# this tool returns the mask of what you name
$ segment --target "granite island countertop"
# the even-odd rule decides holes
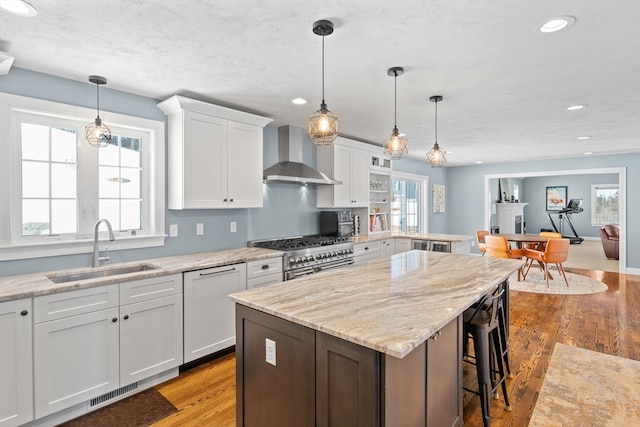
[[[393,238],[400,238],[414,240],[428,240],[439,241],[460,242],[475,239],[475,236],[446,234],[424,233],[390,233],[379,233],[371,235],[360,235],[351,237],[351,241],[354,243],[362,243]]]
[[[347,268],[331,270],[270,286],[232,294],[231,298],[237,303],[401,359],[424,342],[485,294],[507,279],[522,265],[524,261],[413,250],[381,260],[374,260]]]
[[[11,276],[0,276],[0,302],[80,289],[97,286],[143,279],[171,274],[216,267],[275,257],[282,257],[284,253],[279,251],[254,247],[245,247],[234,249],[198,253],[141,260],[123,263],[106,264],[98,268],[85,267]],[[63,283],[55,283],[46,276],[58,276],[79,273],[109,270],[139,264],[148,264],[159,268],[111,276],[100,277]]]

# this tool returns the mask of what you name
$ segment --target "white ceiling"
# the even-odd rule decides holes
[[[381,145],[394,126],[394,81],[387,74],[388,67],[403,66],[406,73],[397,79],[398,100],[397,125],[409,140],[409,156],[421,159],[434,143],[434,104],[427,99],[432,95],[444,95],[444,101],[438,104],[438,143],[448,152],[448,166],[471,164],[582,156],[585,151],[601,154],[640,152],[640,0],[617,1],[555,0],[287,1],[118,0],[29,0],[39,12],[34,18],[21,18],[0,11],[0,48],[16,58],[14,66],[86,82],[91,73],[108,78],[107,87],[160,99],[179,94],[271,117],[276,125],[291,124],[305,128],[308,115],[319,108],[321,97],[321,37],[312,33],[312,23],[325,18],[335,23],[335,32],[326,38],[326,103],[340,118],[340,134]],[[559,15],[573,15],[577,21],[569,30],[548,34],[536,31],[537,24]],[[296,106],[290,102],[293,97],[305,97],[311,104]],[[589,104],[583,111],[566,111],[572,104]],[[583,135],[593,136],[589,141],[576,140]]]

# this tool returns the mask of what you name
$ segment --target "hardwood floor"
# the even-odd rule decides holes
[[[515,378],[508,380],[508,389],[513,412],[505,412],[503,399],[491,401],[491,416],[492,426],[526,426],[534,408],[555,343],[559,342],[622,357],[640,360],[640,276],[575,269],[566,270],[601,280],[609,286],[608,292],[589,295],[549,295],[510,291],[510,361]],[[235,359],[232,353],[183,373],[178,378],[158,386],[158,390],[179,409],[176,413],[153,425],[158,427],[171,426],[211,426],[222,427],[235,425]],[[464,392],[464,424],[471,427],[482,426],[479,398],[473,394]],[[465,366],[465,385],[473,386],[475,372],[472,366]]]

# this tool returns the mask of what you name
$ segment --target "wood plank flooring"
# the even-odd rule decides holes
[[[521,427],[527,425],[538,397],[555,343],[559,342],[622,357],[640,360],[640,276],[575,269],[566,270],[601,280],[609,286],[608,292],[591,295],[548,295],[511,291],[510,361],[515,378],[508,380],[508,388],[513,412],[505,412],[503,399],[491,401],[492,427],[513,426]],[[171,426],[235,426],[235,354],[230,354],[185,372],[175,379],[156,387],[179,410],[175,413],[153,425],[158,427]],[[479,398],[473,394],[464,392],[464,425],[472,427],[482,426]],[[465,385],[473,385],[475,374],[472,366],[466,366],[465,371]]]

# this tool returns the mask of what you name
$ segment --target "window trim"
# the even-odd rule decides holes
[[[608,184],[591,184],[591,216],[590,220],[593,227],[601,227],[609,223],[603,223],[596,221],[596,208],[597,198],[596,191],[599,189],[610,189],[614,188],[618,190],[618,197],[620,197],[620,185],[617,183],[612,183]],[[618,199],[618,209],[620,209],[620,202]],[[620,216],[618,212],[618,223],[620,220]]]
[[[14,112],[32,113],[52,117],[58,117],[63,120],[84,120],[88,123],[94,119],[95,110],[87,108],[0,92],[0,149],[4,154],[0,160],[0,261],[74,254],[91,252],[93,248],[93,234],[85,239],[67,240],[63,241],[52,237],[36,243],[17,243],[11,241],[11,219],[15,216],[11,209],[12,202],[16,197],[10,184],[20,175],[20,167],[16,123]],[[148,182],[148,201],[143,200],[152,213],[148,219],[149,234],[133,236],[119,235],[115,241],[109,243],[109,250],[116,250],[164,246],[165,239],[165,122],[110,112],[101,111],[101,118],[110,125],[126,129],[148,132],[150,139],[148,146],[149,153]]]
[[[429,176],[410,173],[402,172],[392,171],[390,178],[391,180],[395,179],[421,181],[420,195],[421,199],[420,208],[422,213],[420,220],[420,234],[427,234],[429,231],[428,225],[430,212],[429,208]]]

